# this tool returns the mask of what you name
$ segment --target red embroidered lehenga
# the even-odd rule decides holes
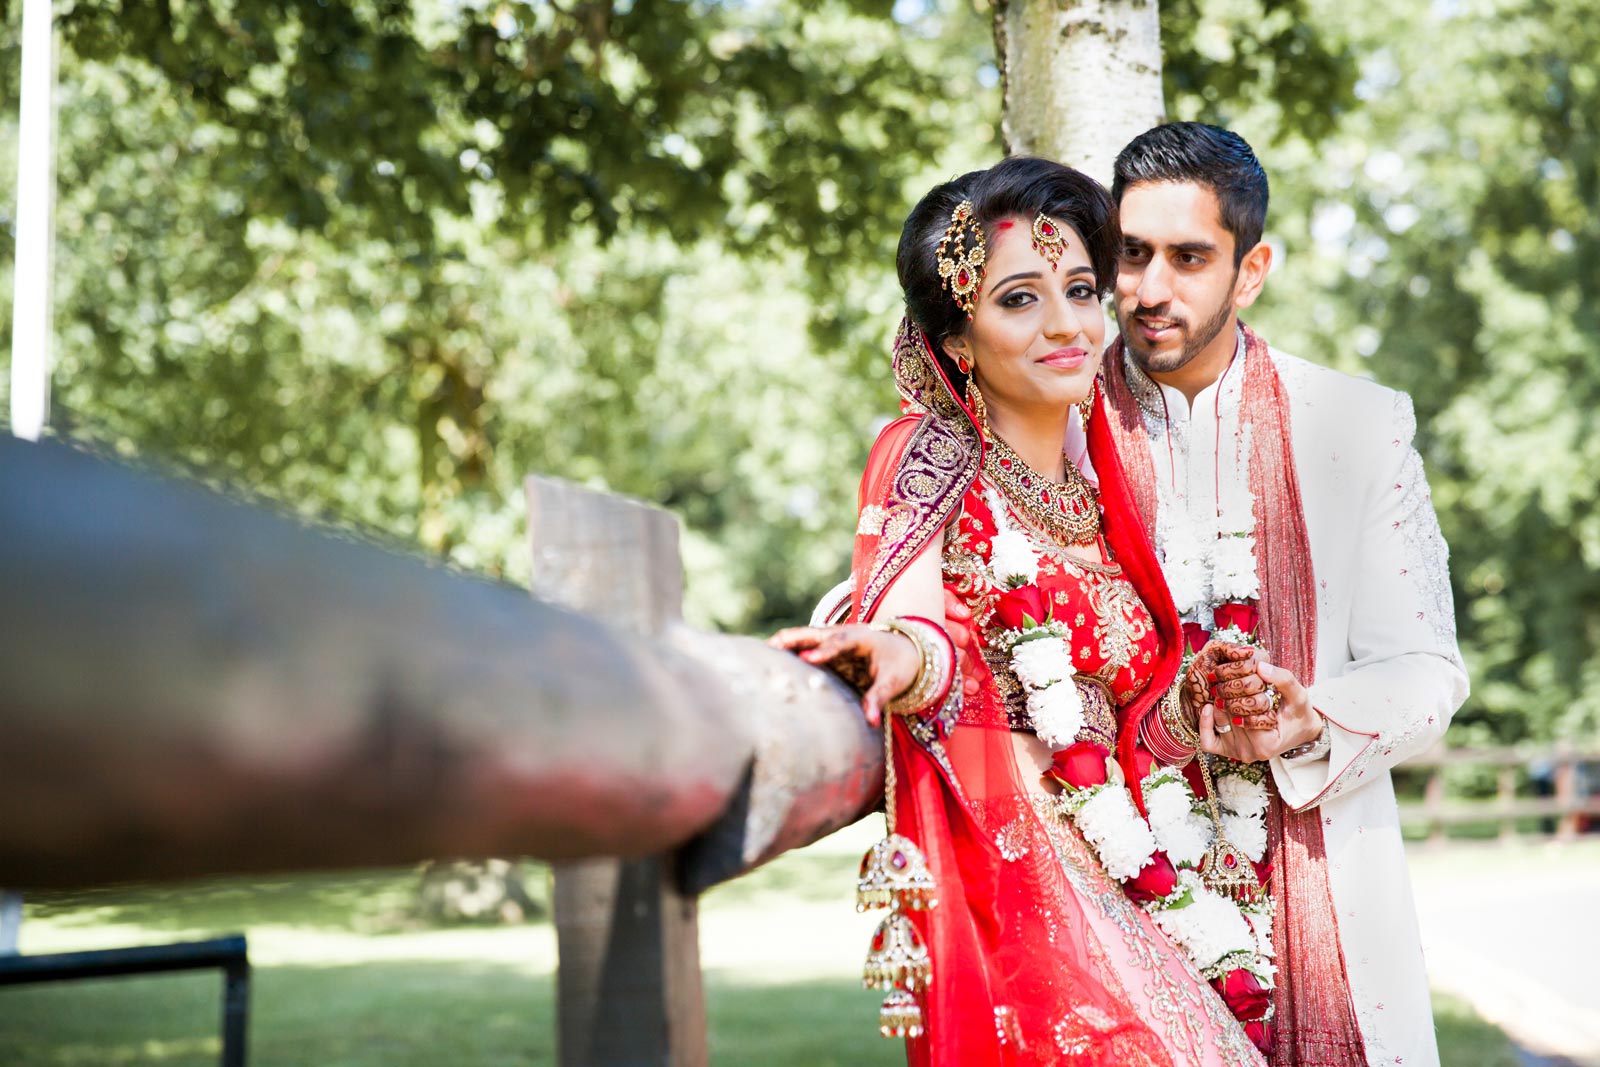
[[[1222,1001],[1140,908],[1134,905],[1050,799],[1024,785],[1011,735],[1027,724],[1025,700],[1004,656],[987,649],[983,630],[998,592],[987,566],[996,524],[985,497],[984,442],[975,422],[941,371],[922,332],[907,322],[897,337],[893,367],[908,413],[883,431],[872,451],[861,487],[861,519],[854,553],[852,619],[868,622],[906,565],[937,538],[942,539],[943,585],[974,614],[952,637],[968,651],[962,669],[969,680],[957,723],[944,737],[932,720],[893,717],[897,830],[921,846],[938,886],[938,908],[910,913],[931,954],[934,978],[922,997],[925,1034],[906,1041],[910,1063],[960,1067],[1048,1064],[1197,1067],[1262,1064],[1262,1060]],[[1176,611],[1135,509],[1102,414],[1090,421],[1087,452],[1099,479],[1107,563],[1099,567],[1070,557],[1013,511],[1011,522],[1027,531],[1041,557],[1039,584],[1071,634],[1087,711],[1083,734],[1114,749],[1131,782],[1140,722],[1172,682],[1182,656]]]

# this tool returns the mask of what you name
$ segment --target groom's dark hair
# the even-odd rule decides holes
[[[1210,187],[1219,200],[1222,224],[1235,238],[1234,260],[1236,268],[1245,254],[1261,240],[1269,199],[1268,177],[1248,143],[1231,131],[1199,122],[1177,122],[1157,126],[1134,138],[1115,158],[1112,197],[1120,205],[1125,191],[1132,185],[1155,182],[1190,182]]]

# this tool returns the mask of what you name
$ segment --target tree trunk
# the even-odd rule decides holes
[[[1002,127],[1008,153],[1041,156],[1067,163],[1109,185],[1116,154],[1128,140],[1164,119],[1158,0],[999,0],[995,8],[996,52],[1003,78],[1004,100]]]

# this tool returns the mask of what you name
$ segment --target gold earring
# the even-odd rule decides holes
[[[1093,411],[1096,392],[1097,379],[1092,379],[1088,395],[1078,404],[1083,430],[1087,433]]]
[[[966,399],[973,418],[986,438],[988,434],[987,413],[983,398],[974,376],[968,378],[966,389]]]

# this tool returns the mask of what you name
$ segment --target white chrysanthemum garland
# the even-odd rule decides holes
[[[1161,551],[1164,571],[1180,617],[1208,620],[1215,607],[1231,602],[1245,602],[1259,597],[1255,550],[1254,495],[1248,486],[1252,428],[1245,424],[1236,438],[1237,451],[1232,464],[1220,464],[1217,507],[1214,513],[1197,517],[1168,482],[1157,479],[1157,544]]]
[[[1106,756],[1106,781],[1082,788],[1056,776],[1065,791],[1057,803],[1094,850],[1107,872],[1124,883],[1137,879],[1142,871],[1165,860],[1176,870],[1176,885],[1163,896],[1140,904],[1186,954],[1205,978],[1214,980],[1237,968],[1248,970],[1270,989],[1275,971],[1270,942],[1272,904],[1266,897],[1259,904],[1242,904],[1203,885],[1195,868],[1213,841],[1214,828],[1184,777],[1176,768],[1157,766],[1141,782],[1149,817],[1140,816],[1115,758]],[[1237,784],[1241,796],[1262,786],[1241,781]],[[1218,790],[1223,793],[1222,780],[1241,779],[1240,774],[1219,775]],[[1233,841],[1243,851],[1250,852],[1246,845]]]
[[[1011,667],[1026,692],[1029,717],[1039,737],[1054,750],[1072,744],[1084,722],[1083,700],[1073,680],[1076,670],[1071,654],[1068,629],[1047,616],[1026,629],[1001,630],[995,644],[1011,654]],[[1038,558],[1026,533],[1010,522],[1006,505],[992,487],[986,487],[985,496],[996,522],[996,534],[992,540],[990,567],[996,585],[1009,591],[1037,585]]]
[[[1263,989],[1271,989],[1276,971],[1270,937],[1273,905],[1269,897],[1244,905],[1205,886],[1195,869],[1212,844],[1216,830],[1180,771],[1157,765],[1141,783],[1149,819],[1139,813],[1116,760],[1100,746],[1092,746],[1105,754],[1103,780],[1079,787],[1056,775],[1065,790],[1056,803],[1071,820],[1109,875],[1137,891],[1129,893],[1180,948],[1208,981],[1223,980],[1237,969],[1250,973]],[[998,627],[993,644],[1012,653],[1012,668],[1027,693],[1030,721],[1037,735],[1055,752],[1072,747],[1084,721],[1082,699],[1073,680],[1075,672],[1067,628],[1047,616],[1043,619],[1027,618],[1022,629]],[[1258,769],[1221,760],[1215,777],[1225,836],[1256,863],[1265,855],[1266,788]],[[991,487],[984,490],[996,527],[989,568],[995,585],[1010,592],[1037,584],[1038,556],[1026,534],[1013,523],[1006,504]],[[1159,895],[1151,890],[1165,887],[1162,869],[1171,872],[1171,887]],[[1240,1022],[1263,1022],[1269,1015]],[[1234,839],[1235,826],[1245,840]],[[1156,877],[1140,879],[1146,870]]]

